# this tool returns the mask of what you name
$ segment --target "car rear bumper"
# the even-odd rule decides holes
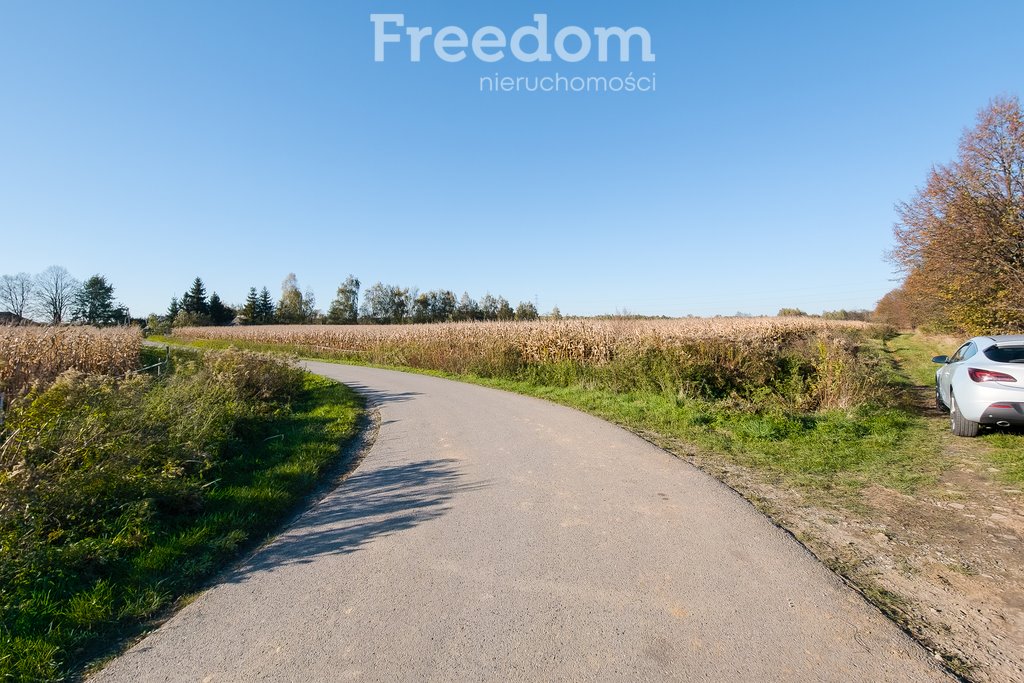
[[[1024,426],[1024,403],[1016,402],[998,402],[990,405],[983,410],[980,418],[978,421],[982,424],[1004,426]]]
[[[1020,412],[1024,403],[1024,390],[996,385],[992,383],[975,383],[969,381],[958,387],[954,394],[957,409],[965,419],[983,424],[996,424],[1002,420],[1013,425],[1024,424],[1024,415]],[[1010,406],[1008,409],[995,406]]]

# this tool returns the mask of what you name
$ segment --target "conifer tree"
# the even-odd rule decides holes
[[[235,311],[231,308],[225,305],[217,293],[213,292],[210,297],[209,302],[209,313],[211,321],[215,325],[225,325],[231,323],[234,318]]]
[[[180,306],[186,312],[198,314],[209,314],[209,305],[206,296],[206,291],[205,286],[201,278],[196,277],[190,289],[182,298]]]
[[[172,297],[170,304],[167,311],[166,316],[167,320],[173,323],[181,309],[179,303],[178,297]]]
[[[250,287],[245,304],[241,312],[242,315],[246,320],[248,324],[256,324],[257,318],[259,307],[259,297],[255,287]]]
[[[267,288],[263,287],[260,294],[257,313],[257,324],[270,324],[274,322],[274,311],[275,307],[274,302]]]

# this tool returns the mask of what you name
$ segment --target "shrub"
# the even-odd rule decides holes
[[[243,398],[261,401],[273,399],[282,400],[291,400],[302,390],[304,374],[295,359],[233,348],[223,351],[206,353],[205,361],[216,382],[229,385],[235,388]]]

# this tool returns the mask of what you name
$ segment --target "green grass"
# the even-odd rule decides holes
[[[931,337],[919,334],[902,334],[891,340],[888,344],[893,356],[899,364],[904,374],[914,385],[921,386],[934,387],[935,381],[935,373],[939,366],[931,361],[933,357],[941,355],[952,355],[957,349],[955,342],[951,345],[947,338]]]
[[[937,365],[931,361],[932,356],[951,355],[957,349],[957,341],[949,337],[938,337],[919,334],[902,334],[890,342],[891,353],[899,363],[910,382],[917,385],[930,388],[934,386]],[[1013,431],[993,431],[983,435],[976,440],[955,440],[960,448],[973,448],[986,461],[999,469],[999,479],[1009,484],[1019,485],[1024,483],[1024,433],[1019,430]],[[928,419],[929,427],[937,433],[936,449],[941,450],[943,442],[947,443],[954,437],[948,436],[948,420],[945,416]]]
[[[219,570],[267,537],[300,506],[339,458],[341,445],[355,435],[362,410],[362,400],[346,386],[306,373],[299,393],[288,405],[240,423],[208,469],[203,470],[192,495],[179,497],[169,510],[157,494],[120,507],[94,534],[64,532],[60,525],[40,538],[9,524],[0,539],[0,552],[6,565],[0,573],[0,680],[54,680],[79,675],[89,662],[108,655],[185,596],[198,589]],[[65,520],[64,526],[72,529],[75,520]]]
[[[990,447],[987,453],[989,461],[999,469],[999,478],[1006,483],[1018,485],[1024,485],[1024,433],[994,433],[984,436],[980,440]]]

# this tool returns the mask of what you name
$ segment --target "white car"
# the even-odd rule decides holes
[[[972,338],[962,345],[952,357],[940,356],[933,358],[933,362],[943,364],[936,372],[936,402],[938,407],[950,412],[952,433],[958,436],[976,437],[982,424],[1003,427],[1024,426],[1024,335],[998,335]]]

